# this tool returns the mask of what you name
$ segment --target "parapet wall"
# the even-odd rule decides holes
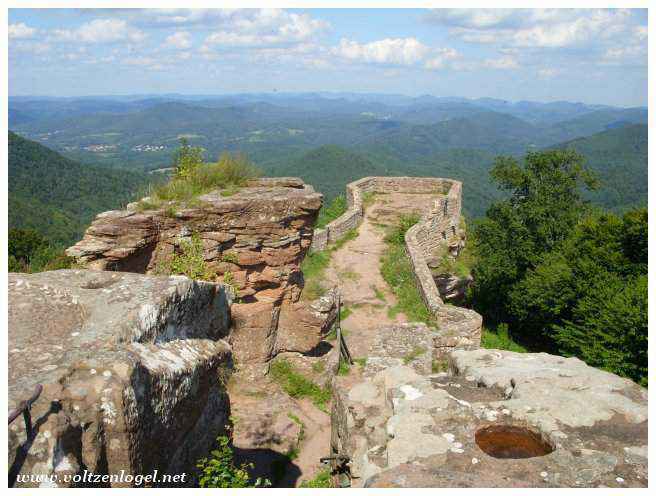
[[[435,194],[435,200],[431,209],[423,214],[418,223],[409,229],[405,237],[406,251],[411,261],[418,288],[427,307],[437,318],[441,331],[435,344],[438,354],[447,352],[453,348],[473,349],[479,347],[482,327],[482,316],[471,310],[444,304],[427,262],[431,259],[439,258],[447,252],[457,256],[464,243],[464,233],[461,227],[462,183],[455,180],[440,178],[400,177],[366,177],[346,185],[347,211],[324,228],[315,230],[311,247],[314,251],[320,251],[343,236],[350,230],[358,226],[364,217],[364,197],[366,193],[402,193]]]

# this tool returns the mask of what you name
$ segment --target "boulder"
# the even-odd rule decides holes
[[[226,432],[230,411],[224,385],[232,370],[231,350],[225,339],[229,329],[229,296],[222,286],[190,280],[184,277],[153,277],[136,274],[79,270],[60,270],[35,274],[9,274],[9,407],[14,408],[40,384],[43,390],[31,409],[31,432],[27,432],[23,417],[19,416],[9,427],[9,462],[10,482],[15,481],[17,486],[137,485],[136,475],[186,474],[183,481],[150,481],[149,485],[189,485],[196,461],[208,453],[216,436]],[[64,479],[64,475],[79,475],[86,471],[97,475],[126,473],[132,476],[131,481],[106,480],[98,484]],[[22,482],[23,477],[31,474],[42,479]]]

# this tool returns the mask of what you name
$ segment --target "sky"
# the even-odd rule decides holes
[[[67,96],[170,93],[204,94],[335,91],[492,98],[545,101],[563,100],[624,106],[647,105],[647,10],[639,9],[192,9],[9,9],[9,95]]]

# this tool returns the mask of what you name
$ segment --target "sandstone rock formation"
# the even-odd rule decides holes
[[[455,350],[448,355],[449,372],[426,373],[428,353],[412,355],[415,364],[396,359],[412,349],[425,349],[430,329],[407,327],[405,338],[393,336],[403,331],[386,332],[373,356],[367,360],[363,380],[355,383],[347,378],[335,377],[332,451],[350,457],[350,474],[343,474],[354,486],[379,487],[647,487],[647,392],[631,381],[588,366],[579,360],[544,354],[524,354],[495,350]]]
[[[264,178],[255,180],[232,196],[225,197],[218,191],[201,196],[195,206],[174,210],[170,204],[154,210],[141,211],[138,204],[130,204],[126,210],[106,212],[97,216],[82,240],[66,251],[80,264],[91,269],[147,273],[156,273],[193,233],[201,238],[204,261],[214,281],[230,284],[235,289],[237,300],[232,307],[233,327],[230,337],[240,369],[259,376],[266,371],[268,362],[279,349],[293,348],[300,352],[308,351],[318,344],[320,332],[326,332],[335,316],[334,303],[326,301],[322,305],[327,309],[310,317],[294,304],[299,298],[303,285],[300,265],[312,241],[312,229],[322,203],[323,196],[297,178]],[[300,327],[308,329],[308,335],[303,337],[298,335]],[[296,315],[300,320],[295,323],[289,320]]]
[[[18,474],[57,475],[60,481],[27,482],[23,485],[76,485],[61,478],[66,474],[78,474],[85,470],[98,474],[150,474],[157,469],[160,475],[187,473],[186,483],[190,482],[191,472],[197,459],[206,455],[216,436],[225,432],[230,409],[223,384],[232,370],[231,350],[224,338],[228,335],[230,296],[221,285],[193,281],[184,277],[156,277],[125,273],[76,270],[62,270],[35,274],[9,274],[9,407],[13,408],[30,394],[37,383],[45,386],[31,411],[33,431],[28,435],[21,415],[9,427],[10,483]]]

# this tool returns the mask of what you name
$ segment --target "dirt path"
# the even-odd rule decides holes
[[[234,441],[237,462],[255,464],[254,475],[268,478],[278,487],[296,487],[303,481],[313,479],[322,468],[319,458],[329,455],[331,428],[329,415],[319,409],[308,399],[295,400],[280,390],[279,386],[267,378],[256,384],[249,381],[233,381],[230,388],[233,418],[235,422]],[[384,326],[407,321],[402,312],[392,316],[389,311],[396,303],[396,299],[380,273],[380,261],[386,247],[384,239],[387,229],[397,223],[399,215],[425,211],[430,207],[432,195],[394,193],[375,196],[374,203],[366,209],[365,217],[358,229],[358,236],[332,253],[330,265],[326,271],[324,285],[328,287],[339,286],[344,306],[351,312],[341,323],[353,358],[365,358],[378,330]],[[315,371],[313,366],[321,357],[287,356],[301,374],[321,385],[324,373]],[[293,449],[295,456],[290,462],[286,455]],[[359,366],[351,371],[354,376],[359,374]]]
[[[396,224],[400,215],[422,212],[429,208],[433,195],[392,193],[392,194],[376,195],[373,204],[367,207],[363,221],[358,229],[358,237],[348,242],[332,255],[331,263],[326,273],[327,286],[339,286],[345,307],[351,311],[348,317],[342,321],[342,326],[346,331],[345,336],[353,357],[365,357],[378,329],[384,326],[408,321],[401,312],[392,317],[389,312],[397,300],[380,273],[381,258],[386,248],[384,239],[387,229]]]

